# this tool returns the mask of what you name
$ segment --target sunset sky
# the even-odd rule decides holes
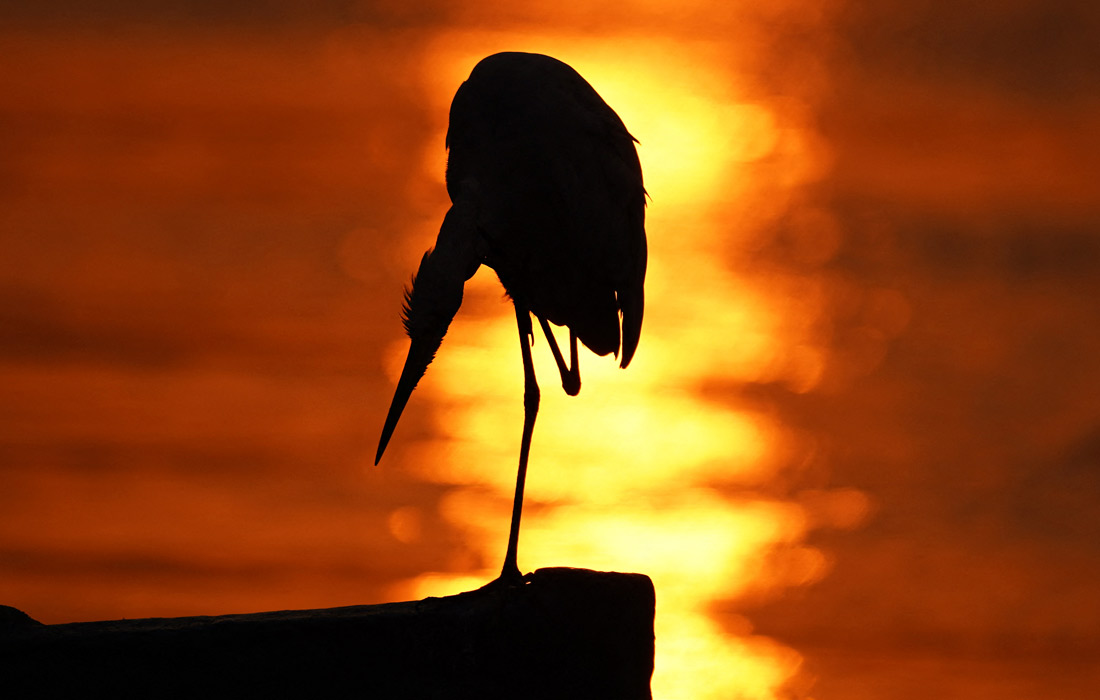
[[[1095,3],[1012,0],[992,6],[936,0],[877,4],[846,2],[387,2],[118,2],[0,5],[0,601],[47,623],[332,607],[449,594],[485,583],[501,566],[522,416],[522,375],[511,308],[492,272],[484,267],[467,286],[465,303],[377,468],[373,453],[406,347],[399,316],[402,290],[446,213],[444,133],[451,96],[479,58],[503,49],[551,53],[592,82],[636,137],[649,195],[647,305],[639,352],[627,371],[582,350],[582,395],[564,397],[542,338],[533,347],[543,392],[520,544],[520,567],[573,566],[650,574],[658,592],[656,698],[865,699],[1087,697],[1100,691],[1100,149],[1100,10]]]

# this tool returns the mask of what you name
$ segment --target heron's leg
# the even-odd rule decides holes
[[[579,365],[577,351],[577,336],[570,328],[570,367],[566,366],[563,356],[559,349],[548,322],[542,317],[537,317],[550,346],[551,351],[561,375],[562,387],[568,395],[575,396],[579,393],[580,387]]]
[[[579,393],[580,387],[579,364],[577,344],[578,339],[576,333],[570,328],[570,362],[571,372],[575,381],[575,390],[570,395],[574,396]]]
[[[518,472],[508,544],[500,579],[506,581],[519,581],[522,577],[518,567],[517,559],[518,539],[526,474],[531,441],[540,399],[540,392],[536,381],[531,354],[532,328],[529,312],[517,302],[516,311],[524,373],[524,423],[520,451]]]

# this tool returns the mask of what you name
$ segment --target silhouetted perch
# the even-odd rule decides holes
[[[653,670],[655,593],[650,579],[642,575],[555,568],[535,571],[526,586],[486,588],[449,597],[380,605],[239,615],[41,625],[12,608],[0,609],[0,697],[220,697],[536,698],[650,698],[650,678]]]

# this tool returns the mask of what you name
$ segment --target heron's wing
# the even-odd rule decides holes
[[[587,347],[600,354],[621,350],[620,363],[625,368],[636,351],[641,329],[647,256],[645,223],[646,193],[634,140],[617,114],[578,73],[571,69],[554,72],[553,87],[539,91],[540,111],[554,115],[539,136],[544,142],[543,153],[553,154],[541,168],[551,206],[565,213],[558,235],[571,253],[565,264],[573,274],[571,286],[575,294],[560,301],[573,307],[556,309],[565,316]]]
[[[570,132],[570,139],[559,139],[572,145],[566,156],[555,160],[554,184],[572,210],[573,229],[576,239],[573,243],[587,260],[595,261],[595,274],[609,281],[614,291],[616,305],[621,313],[621,366],[626,368],[634,354],[639,340],[644,308],[644,280],[647,263],[647,245],[644,228],[645,192],[642,173],[634,139],[618,115],[583,78],[576,74],[577,80],[564,81],[563,88],[567,93],[561,104],[568,105],[571,114],[562,120]]]

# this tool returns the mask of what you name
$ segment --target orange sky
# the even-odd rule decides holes
[[[442,138],[450,96],[478,57],[503,47],[550,52],[578,67],[636,134],[649,193],[647,315],[638,355],[627,372],[585,354],[581,397],[562,396],[541,340],[534,348],[544,397],[534,444],[520,565],[635,569],[655,578],[659,603],[657,697],[1061,697],[1098,690],[1099,459],[1100,123],[1093,6],[1014,1],[994,15],[943,2],[895,4],[888,10],[795,2],[637,4],[625,19],[602,10],[540,5],[321,4],[309,12],[273,3],[262,14],[231,5],[115,4],[113,11],[0,10],[0,533],[0,601],[45,622],[223,613],[378,602],[480,581],[500,565],[522,408],[512,315],[487,269],[470,284],[463,308],[378,469],[371,458],[404,346],[398,314],[401,290],[446,211]]]

